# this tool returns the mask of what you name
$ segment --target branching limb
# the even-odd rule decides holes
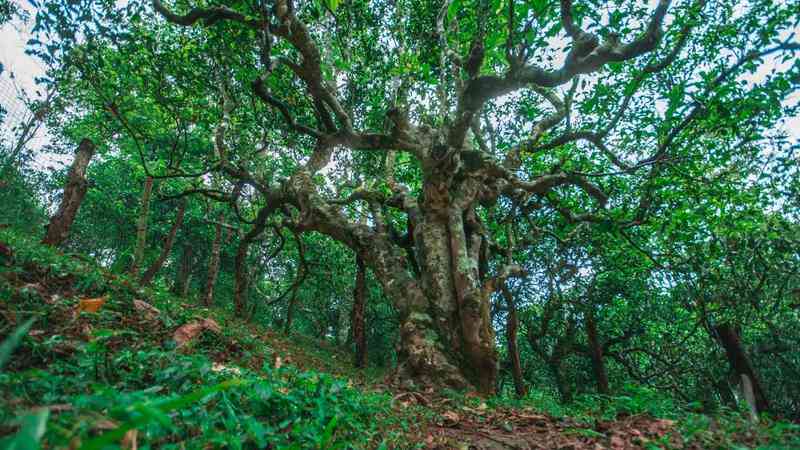
[[[250,19],[240,13],[225,7],[197,8],[192,8],[187,14],[183,15],[176,14],[166,8],[160,0],[152,0],[153,8],[168,21],[183,26],[191,26],[201,20],[205,26],[212,26],[221,20],[228,20],[238,22],[254,29],[261,29],[265,26],[265,22]]]

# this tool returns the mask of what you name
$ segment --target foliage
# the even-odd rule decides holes
[[[30,103],[35,118],[17,131],[17,143],[0,142],[0,228],[0,241],[14,250],[2,269],[2,311],[16,311],[0,329],[7,336],[33,311],[36,334],[21,338],[22,357],[10,360],[5,383],[32,381],[26,406],[80,399],[81,407],[20,418],[33,443],[44,420],[51,424],[43,438],[49,443],[98,439],[96,410],[117,424],[115,440],[130,426],[158,444],[220,442],[240,433],[240,445],[353,446],[355,432],[381,434],[369,415],[397,415],[380,395],[363,395],[322,372],[373,383],[386,373],[389,389],[438,390],[447,385],[447,401],[473,409],[488,404],[497,418],[514,408],[532,408],[582,424],[555,428],[579,439],[611,439],[612,432],[587,423],[629,423],[640,417],[679,420],[681,444],[718,447],[798,444],[796,429],[784,420],[800,420],[800,162],[797,139],[800,12],[793,2],[764,0],[626,2],[459,0],[317,0],[313,2],[36,0],[33,38],[26,48],[49,67],[41,83],[48,100]],[[62,197],[65,171],[40,164],[54,153],[68,155],[83,138],[99,148],[87,172],[88,191],[65,244],[58,250],[36,245],[43,225]],[[170,333],[179,325],[211,314],[227,324],[221,335],[204,335],[185,350],[173,350]],[[444,413],[420,400],[421,408],[379,426],[423,433],[409,417],[419,413],[424,429]],[[742,375],[754,384],[761,424],[743,421]],[[367,265],[364,322],[356,308],[357,260]],[[45,122],[53,137],[46,149],[31,149],[27,131]],[[110,296],[98,314],[74,313],[80,297]],[[349,365],[356,340],[365,339],[370,368],[358,371]],[[265,364],[270,352],[285,354],[300,371]],[[158,261],[152,289],[138,286],[139,272]],[[162,312],[148,320],[133,305],[145,298]],[[462,391],[474,388],[496,397],[477,401]],[[212,369],[221,363],[239,367],[240,375]],[[173,230],[180,204],[187,206],[182,226]],[[14,11],[0,0],[0,24]],[[152,200],[145,206],[144,185],[153,181]]]

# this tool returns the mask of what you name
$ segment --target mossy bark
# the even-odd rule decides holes
[[[218,274],[221,254],[221,250],[223,235],[222,225],[224,218],[224,214],[220,213],[217,221],[215,225],[215,233],[210,253],[205,286],[203,297],[203,304],[207,307],[212,306],[213,300],[214,290]]]
[[[138,276],[139,270],[143,262],[145,249],[148,226],[148,220],[150,205],[150,201],[154,180],[152,176],[147,176],[144,183],[141,204],[137,224],[136,242],[133,257],[133,262],[129,273],[134,276]]]
[[[56,213],[52,216],[47,228],[46,234],[42,240],[43,244],[55,246],[61,245],[69,235],[70,230],[88,188],[88,182],[86,178],[86,172],[90,161],[95,151],[95,144],[90,139],[83,139],[79,145],[68,174],[62,201]]]
[[[366,274],[366,269],[363,259],[356,257],[356,275],[353,299],[353,304],[351,321],[352,325],[352,335],[355,346],[354,362],[356,367],[361,368],[365,367],[367,362],[367,345],[365,325],[366,293],[367,295]]]

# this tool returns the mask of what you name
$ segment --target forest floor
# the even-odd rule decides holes
[[[754,426],[736,411],[713,417],[676,408],[670,403],[647,395],[597,399],[572,408],[562,408],[542,393],[533,393],[526,400],[488,399],[451,392],[414,392],[395,389],[378,370],[354,370],[348,353],[312,338],[286,335],[243,320],[222,309],[204,309],[159,289],[142,288],[122,275],[109,272],[83,256],[61,254],[8,230],[0,230],[0,383],[0,448],[300,448],[561,449],[713,448],[800,448],[800,426],[766,419]]]

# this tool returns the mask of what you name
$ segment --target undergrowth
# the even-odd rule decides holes
[[[310,370],[303,371],[291,366],[272,367],[276,350],[223,312],[194,307],[159,289],[142,289],[126,277],[110,273],[90,261],[54,251],[9,230],[1,230],[0,240],[13,249],[13,260],[0,261],[1,336],[8,336],[30,317],[33,321],[0,373],[0,436],[0,448],[68,447],[73,448],[117,448],[123,438],[146,443],[138,448],[283,448],[290,449],[394,446],[387,426],[389,398],[384,394],[358,391],[349,380]],[[206,333],[190,344],[177,349],[171,333],[178,326],[199,317],[212,317],[221,324],[222,334]],[[80,298],[106,296],[107,300],[97,313],[77,312]],[[134,307],[134,299],[144,300],[161,312],[150,317]],[[282,351],[291,351],[284,340],[278,340]],[[304,359],[303,365],[315,365]]]
[[[14,252],[0,257],[0,369],[0,449],[63,448],[132,448],[132,439],[141,448],[270,448],[279,449],[387,448],[421,448],[427,424],[436,422],[443,412],[430,405],[396,401],[399,397],[367,388],[381,373],[354,371],[346,354],[305,338],[289,337],[250,324],[224,310],[200,308],[161,289],[143,289],[124,275],[114,274],[79,255],[64,255],[11,230],[0,230],[0,241]],[[499,397],[487,400],[454,392],[443,393],[448,409],[466,408],[490,415],[500,410],[533,410],[555,418],[567,418],[576,426],[569,431],[590,438],[604,438],[597,424],[627,417],[644,416],[675,421],[674,435],[649,443],[650,448],[673,448],[676,442],[690,448],[800,448],[800,426],[763,417],[757,425],[747,420],[741,410],[724,410],[713,416],[697,413],[691,405],[680,405],[652,390],[631,386],[618,396],[583,395],[567,406],[557,402],[549,393],[533,390],[524,400]],[[173,337],[174,329],[191,321],[211,317],[220,324],[221,334],[205,333],[188,345],[178,346]],[[79,300],[90,297],[106,298],[102,307],[95,313],[79,312]],[[145,311],[135,306],[135,300],[145,301],[159,311]]]

